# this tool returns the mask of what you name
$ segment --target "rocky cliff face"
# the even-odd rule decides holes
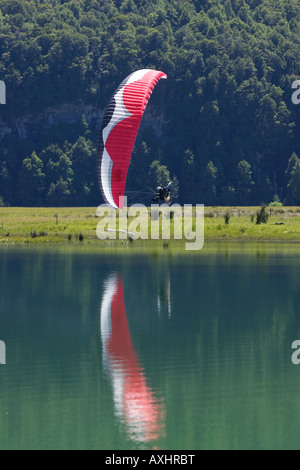
[[[82,119],[82,115],[85,115],[87,122],[91,123],[94,118],[99,126],[103,113],[101,110],[97,110],[91,106],[70,104],[65,104],[58,108],[49,108],[43,113],[36,115],[26,115],[22,118],[16,120],[10,127],[0,116],[0,140],[2,140],[5,135],[13,133],[21,140],[27,137],[29,134],[39,132],[43,130],[48,129],[60,122],[71,124],[74,124]]]
[[[80,121],[84,115],[88,124],[93,124],[98,129],[100,128],[104,111],[97,109],[91,105],[77,104],[65,104],[58,108],[49,108],[45,110],[45,112],[35,115],[26,115],[22,118],[17,120],[11,125],[7,124],[0,114],[0,141],[8,134],[13,134],[21,140],[26,138],[28,135],[37,133],[50,128],[55,125],[59,124],[61,122],[69,124],[74,124]],[[166,123],[162,115],[158,115],[157,111],[154,107],[150,107],[146,111],[141,124],[142,129],[148,126],[152,127],[157,135],[162,136],[163,134],[163,127]]]

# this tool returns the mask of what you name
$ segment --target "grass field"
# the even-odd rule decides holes
[[[110,241],[100,241],[96,234],[96,228],[100,219],[96,217],[96,208],[0,208],[0,244],[22,243],[38,244],[53,243],[96,243],[104,245]],[[300,207],[267,207],[269,218],[267,223],[256,224],[256,213],[261,208],[255,207],[205,207],[204,227],[205,241],[216,240],[269,241],[300,241]],[[225,214],[230,221],[225,223]],[[174,242],[182,243],[179,239]],[[120,243],[119,239],[114,243]]]

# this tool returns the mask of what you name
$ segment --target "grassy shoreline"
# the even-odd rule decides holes
[[[22,208],[6,207],[0,209],[0,244],[54,244],[69,243],[92,244],[96,243],[104,247],[114,245],[119,246],[127,242],[123,240],[110,240],[100,241],[96,234],[96,228],[100,219],[96,217],[96,208],[87,207],[81,208]],[[205,207],[204,232],[205,242],[214,241],[240,241],[247,242],[256,241],[289,242],[300,243],[300,207],[268,207],[269,218],[267,223],[256,225],[256,214],[260,207]],[[150,240],[138,240],[133,244],[161,244],[165,241],[161,239],[156,241]],[[187,240],[171,240],[170,244],[181,245]],[[229,224],[225,223],[225,214],[229,214]]]

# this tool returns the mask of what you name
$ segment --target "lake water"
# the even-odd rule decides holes
[[[0,449],[100,449],[111,450],[156,449],[179,450],[216,449],[300,449],[300,367],[292,363],[292,342],[300,338],[300,245],[207,244],[201,252],[189,256],[166,251],[160,253],[102,254],[90,249],[0,248],[0,339],[6,344],[6,365],[0,365]]]

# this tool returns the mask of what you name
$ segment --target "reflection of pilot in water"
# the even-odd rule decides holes
[[[164,280],[160,280],[158,288],[158,294],[157,301],[158,313],[160,314],[162,310],[163,310],[166,305],[168,313],[168,317],[171,318],[172,311],[171,306],[171,294],[170,281],[170,277],[167,278],[169,279],[162,281]]]
[[[144,371],[139,364],[132,342],[126,316],[123,291],[123,281],[118,275],[110,277],[106,283],[101,306],[101,334],[103,350],[103,361],[112,380],[114,404],[117,417],[124,423],[127,432],[132,440],[139,442],[147,442],[156,439],[162,435],[163,428],[164,410],[161,404],[157,400],[152,390],[147,383]]]

